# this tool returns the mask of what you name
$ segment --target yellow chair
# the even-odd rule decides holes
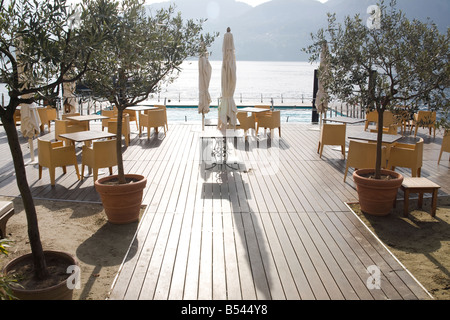
[[[110,140],[96,141],[93,142],[92,147],[86,146],[86,145],[82,147],[82,159],[81,178],[84,179],[84,172],[85,166],[93,170],[93,177],[95,182],[98,177],[98,169],[105,168],[109,168],[110,176],[113,173],[112,168],[117,165],[116,143],[116,139],[108,139]]]
[[[129,146],[130,142],[130,136],[131,132],[130,127],[129,114],[124,113],[123,115],[122,124],[122,134],[125,138],[126,147],[127,146]],[[117,123],[117,118],[110,118],[108,122],[108,132],[113,133],[117,133],[117,127],[118,121]]]
[[[56,109],[53,108],[49,106],[45,108],[37,108],[39,116],[41,122],[40,129],[41,132],[44,132],[45,126],[46,124],[50,133],[51,129],[51,121],[55,121],[57,118]]]
[[[273,129],[278,128],[279,133],[279,137],[281,137],[281,115],[279,110],[277,111],[271,111],[260,113],[258,114],[256,132],[257,133],[259,132],[259,128],[270,129],[271,137],[273,136]]]
[[[55,123],[55,140],[60,141],[64,141],[65,145],[72,144],[66,139],[62,138],[61,139],[60,134],[77,132],[83,131],[87,131],[87,129],[84,123],[73,121],[75,122],[72,122],[68,120],[56,120]],[[75,123],[73,125],[69,124],[71,123]]]
[[[389,134],[397,134],[398,128],[398,123],[397,119],[391,111],[387,110],[383,112],[383,132]],[[367,116],[366,117],[365,126],[365,130],[367,130],[369,123],[373,123],[372,122],[376,123],[376,129],[372,129],[371,132],[376,132],[378,128],[378,112],[376,111],[372,111],[365,115]]]
[[[371,168],[375,168],[376,164],[376,158],[377,152],[376,147],[376,143],[372,143],[350,140],[345,172],[344,173],[344,181],[345,183],[349,167],[356,169]],[[386,152],[387,148],[382,145],[382,152],[381,167],[384,168],[386,167]]]
[[[142,114],[141,112],[139,115],[139,135],[143,134],[142,133],[142,127],[147,128],[147,138],[150,139],[150,132],[151,128],[154,128],[155,132],[159,132],[158,131],[159,126],[164,128],[164,132],[166,135],[166,119],[165,110],[161,109],[157,109],[159,110],[149,110],[146,112]]]
[[[367,130],[371,122],[377,124],[378,122],[378,112],[376,111],[370,111],[366,113],[365,126],[364,130]]]
[[[39,175],[39,179],[43,178],[42,177],[42,167],[47,167],[49,169],[50,178],[52,187],[55,185],[55,171],[56,167],[63,167],[63,173],[66,174],[66,166],[70,165],[74,165],[77,175],[79,181],[80,179],[80,175],[74,145],[64,146],[62,141],[56,142],[45,140],[38,138],[38,153]]]
[[[89,122],[85,121],[79,121],[71,120],[67,119],[67,117],[76,116],[80,116],[80,113],[65,113],[67,114],[62,114],[61,119],[63,120],[67,120],[69,125],[71,126],[75,126],[80,128],[84,128],[81,130],[77,130],[80,131],[88,131],[89,129]]]
[[[413,120],[412,124],[415,128],[415,132],[414,136],[416,137],[418,130],[419,126],[423,128],[428,128],[429,130],[429,134],[431,135],[432,128],[434,130],[433,135],[433,137],[435,137],[436,127],[436,112],[434,111],[425,111],[421,110],[419,111],[413,115]],[[412,131],[412,126],[411,129]]]
[[[336,124],[324,123],[322,126],[319,140],[317,152],[320,153],[320,158],[322,157],[323,149],[325,145],[336,145],[341,146],[341,151],[345,160],[345,148],[346,128],[346,124]]]
[[[271,107],[269,106],[271,105],[256,105],[253,107],[257,108],[268,109],[268,111],[266,112],[257,112],[253,113],[255,121],[256,124],[258,121],[258,117],[261,115],[262,116],[268,112],[269,112]]]
[[[134,121],[136,123],[136,127],[137,129],[139,128],[138,123],[138,117],[137,119],[136,111],[134,110],[129,110],[125,109],[123,112],[123,114],[128,114],[129,116],[129,121],[132,122]]]
[[[236,116],[239,123],[236,127],[236,129],[243,129],[244,131],[245,137],[247,137],[247,133],[249,129],[252,129],[254,133],[255,131],[255,119],[253,115],[248,116],[248,112],[237,112]]]
[[[390,149],[387,167],[394,171],[396,167],[401,167],[410,168],[411,170],[412,177],[420,177],[423,158],[423,145],[424,143],[421,137],[420,140],[414,145],[409,144],[395,143]]]
[[[167,131],[168,129],[167,112],[167,107],[164,105],[154,105],[154,107],[156,107],[161,110],[163,110],[164,115],[165,127]],[[154,111],[158,111],[156,110],[148,110],[149,112]]]
[[[104,131],[105,126],[107,129],[108,125],[108,120],[109,122],[111,118],[117,118],[117,109],[114,110],[102,110],[101,113],[103,116],[107,116],[109,118],[105,119],[102,119],[102,131]]]
[[[442,155],[443,152],[450,152],[450,131],[446,131],[446,132],[444,135],[441,147],[440,154],[438,160],[438,165],[439,165]],[[450,162],[450,158],[449,156],[449,160]]]
[[[16,109],[14,113],[14,122],[17,127],[17,122],[20,122],[21,120],[21,113],[19,109]]]

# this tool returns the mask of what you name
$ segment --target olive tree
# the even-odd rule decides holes
[[[312,35],[313,44],[304,50],[311,54],[310,61],[318,60],[323,43],[327,42],[330,49],[327,72],[319,72],[319,77],[330,96],[350,104],[359,103],[367,109],[376,109],[378,113],[377,157],[375,178],[380,179],[381,161],[381,143],[383,123],[383,112],[398,104],[406,104],[422,106],[448,113],[449,102],[447,92],[450,82],[449,45],[450,29],[444,34],[440,34],[435,24],[430,21],[424,22],[407,19],[403,13],[395,8],[397,2],[393,1],[387,7],[382,0],[377,6],[373,7],[373,12],[369,19],[364,20],[358,15],[351,17],[347,16],[342,24],[336,22],[336,14],[328,14],[328,26]]]
[[[92,54],[99,45],[103,36],[100,29],[91,24],[87,29],[80,15],[81,12],[67,5],[65,0],[40,1],[36,0],[0,0],[0,79],[6,84],[9,96],[9,101],[8,105],[0,107],[0,118],[6,133],[13,160],[17,184],[23,202],[27,220],[29,240],[34,264],[35,276],[39,279],[44,279],[48,276],[48,272],[40,238],[37,215],[31,191],[28,184],[22,151],[14,120],[14,113],[20,104],[30,104],[52,91],[64,82],[77,81],[87,70]]]
[[[109,36],[104,44],[102,51],[97,51],[93,58],[93,69],[85,74],[83,81],[92,91],[95,96],[105,98],[118,109],[117,130],[118,184],[126,183],[123,164],[122,151],[122,126],[123,112],[126,108],[137,104],[147,99],[151,93],[157,93],[162,83],[172,81],[180,70],[180,66],[183,61],[198,54],[202,45],[208,47],[214,39],[215,35],[201,34],[203,20],[196,21],[190,20],[184,21],[180,13],[175,14],[174,6],[148,14],[143,5],[144,1],[138,0],[125,0],[115,4],[115,9],[103,26]],[[87,0],[87,5],[95,1]]]

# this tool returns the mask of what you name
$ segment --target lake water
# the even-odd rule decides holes
[[[234,98],[238,106],[251,106],[259,104],[274,104],[281,112],[282,122],[311,122],[311,110],[299,107],[312,106],[313,76],[317,65],[304,62],[237,61],[237,80]],[[163,84],[160,93],[148,99],[148,104],[160,104],[164,103],[169,106],[196,106],[198,102],[198,60],[183,62],[181,71],[175,81],[170,84]],[[210,61],[212,69],[212,74],[209,89],[212,100],[211,105],[211,111],[208,117],[217,117],[217,107],[221,93],[221,61]],[[201,117],[195,108],[169,108],[168,113],[169,121],[199,121]],[[5,86],[0,84],[0,95],[3,94],[4,103],[8,104],[8,96]],[[88,104],[84,103],[83,108]]]
[[[237,61],[237,80],[234,98],[238,105],[270,104],[273,98],[274,105],[281,106],[311,106],[314,70],[318,65],[306,62]],[[185,105],[196,105],[198,101],[198,61],[187,61],[182,64],[182,71],[177,79],[171,85],[163,86],[160,94],[151,99],[168,104]],[[221,61],[210,61],[212,72],[209,90],[213,105],[217,106],[221,93]]]
[[[307,123],[311,122],[312,116],[312,109],[305,107],[276,107],[276,110],[280,110],[281,122],[285,123],[288,122],[303,122]],[[201,122],[202,118],[202,115],[198,113],[198,109],[191,107],[168,107],[167,110],[168,122]],[[217,107],[212,107],[206,117],[210,119],[217,119],[218,116],[217,111]]]

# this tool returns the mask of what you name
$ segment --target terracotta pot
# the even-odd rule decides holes
[[[102,178],[95,181],[95,188],[100,195],[102,200],[103,206],[109,222],[116,224],[125,224],[137,221],[139,220],[140,209],[143,196],[143,191],[146,185],[147,180],[143,175],[128,174],[124,175],[127,179],[131,178],[138,181],[125,184],[105,184],[106,182],[117,179],[117,175],[113,175]]]
[[[69,288],[67,280],[71,275],[69,272],[66,279],[58,284],[47,288],[39,289],[29,289],[13,287],[11,285],[12,294],[17,298],[21,300],[72,300],[73,294],[73,288]],[[65,252],[53,251],[44,251],[44,254],[47,260],[54,258],[59,259],[67,263],[67,267],[78,264],[77,260],[71,255]],[[4,267],[3,272],[5,274],[15,269],[20,263],[27,262],[32,263],[32,256],[31,253],[19,257],[12,260]]]
[[[381,175],[389,175],[393,178],[389,180],[368,178],[364,176],[374,172],[374,169],[360,169],[353,172],[353,177],[358,193],[361,210],[365,213],[378,216],[383,216],[387,215],[391,212],[396,199],[398,190],[402,183],[403,177],[400,173],[389,170],[381,170]]]

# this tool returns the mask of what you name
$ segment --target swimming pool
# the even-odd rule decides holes
[[[202,118],[202,115],[198,113],[198,109],[194,107],[167,107],[167,117],[169,122],[201,122]],[[281,111],[281,122],[295,122],[310,123],[312,118],[312,108],[304,107],[292,107],[288,108],[274,108]],[[207,118],[213,119],[218,117],[218,111],[217,107],[211,107],[210,112],[206,115],[206,119]]]

